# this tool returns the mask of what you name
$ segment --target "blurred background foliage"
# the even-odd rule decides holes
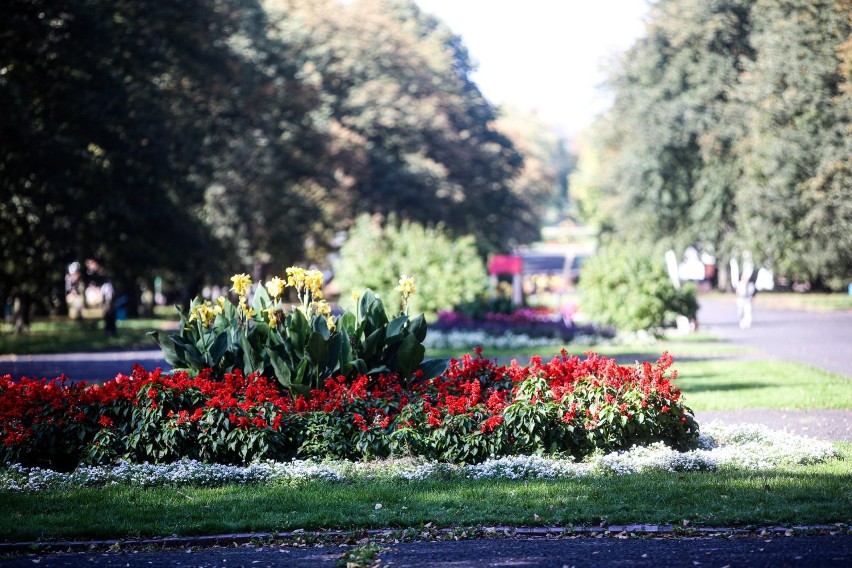
[[[51,297],[61,302],[64,270],[68,263],[93,257],[107,270],[121,295],[159,274],[191,296],[206,282],[243,269],[260,278],[297,262],[321,262],[360,213],[388,215],[429,228],[439,224],[449,237],[471,236],[480,255],[537,240],[544,208],[566,194],[564,176],[573,159],[534,117],[505,119],[514,126],[500,129],[497,112],[470,78],[472,64],[460,38],[409,0],[226,0],[181,2],[69,0],[11,0],[0,7],[0,137],[0,295],[46,308]]]
[[[417,293],[409,298],[410,313],[422,313],[432,321],[438,312],[472,300],[487,287],[487,275],[484,264],[477,251],[476,242],[471,235],[453,239],[440,224],[434,228],[427,228],[415,222],[397,219],[393,216],[385,222],[380,218],[362,215],[357,221],[340,253],[339,261],[334,264],[337,285],[342,291],[371,289],[382,298],[389,313],[395,313],[401,307],[401,296],[397,289],[401,275],[416,276]],[[341,303],[354,306],[354,302],[342,297]]]
[[[646,34],[611,67],[609,83],[615,96],[613,105],[582,138],[578,170],[570,177],[578,215],[618,240],[647,242],[678,250],[696,244],[716,255],[720,270],[745,249],[786,281],[805,283],[814,288],[845,288],[852,279],[852,20],[852,2],[845,0],[658,0],[651,5]]]
[[[474,66],[461,38],[410,0],[186,0],[177,4],[142,0],[6,0],[0,9],[0,298],[18,298],[21,313],[62,309],[64,271],[69,262],[96,259],[124,295],[159,275],[190,298],[205,284],[243,270],[260,279],[298,262],[323,264],[363,213],[399,223],[382,229],[469,238],[480,257],[537,241],[542,224],[573,218],[589,224],[606,238],[681,250],[693,244],[716,255],[718,268],[747,248],[781,278],[836,289],[852,281],[852,23],[852,0],[657,0],[651,4],[646,34],[610,68],[614,104],[576,143],[579,162],[547,125],[514,108],[497,109],[486,100],[470,76]]]

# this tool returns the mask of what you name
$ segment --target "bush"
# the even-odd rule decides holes
[[[244,463],[261,459],[285,460],[294,457],[364,459],[378,457],[414,455],[456,463],[475,463],[494,457],[521,454],[557,454],[580,458],[598,450],[610,451],[661,441],[677,449],[691,449],[698,441],[698,426],[682,399],[667,371],[673,360],[666,352],[654,367],[650,363],[622,368],[612,360],[592,355],[584,361],[564,354],[546,363],[534,357],[529,366],[502,366],[481,357],[466,355],[437,377],[426,380],[419,371],[412,378],[393,374],[332,378],[306,396],[280,392],[273,380],[236,371],[218,380],[210,370],[194,376],[182,371],[167,376],[135,367],[131,376],[121,375],[103,385],[64,384],[60,381],[11,380],[7,375],[0,383],[0,461],[68,470],[80,463],[101,464],[122,460],[163,463],[187,458],[220,463]]]
[[[400,273],[416,277],[419,294],[411,299],[410,311],[423,313],[432,320],[439,310],[449,309],[458,304],[471,301],[486,288],[487,276],[483,261],[478,255],[473,237],[451,238],[441,228],[427,229],[418,224],[406,221],[398,223],[392,218],[385,226],[379,226],[368,216],[361,216],[351,231],[348,240],[341,250],[339,262],[335,266],[335,278],[342,290],[370,288],[383,299],[388,306],[399,305],[400,296],[396,289]]]
[[[648,330],[657,334],[664,327],[672,325],[677,315],[684,315],[692,319],[696,317],[698,307],[694,287],[685,285],[680,291],[676,289],[669,278],[662,257],[657,258],[653,253],[635,247],[612,245],[587,260],[583,266],[583,274],[579,286],[581,311],[592,321],[624,331]]]

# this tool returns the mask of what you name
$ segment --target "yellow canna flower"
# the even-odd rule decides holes
[[[414,277],[409,277],[405,275],[401,275],[399,282],[399,286],[395,289],[406,297],[412,294],[416,293],[415,281]]]
[[[265,285],[266,288],[270,296],[274,299],[278,299],[281,295],[286,285],[286,282],[280,278],[276,276],[269,280]]]
[[[248,292],[252,285],[251,277],[247,274],[237,274],[233,276],[229,279],[233,282],[233,287],[230,289],[240,296],[245,296]]]
[[[304,286],[306,271],[302,268],[293,266],[286,269],[287,280],[287,284],[295,288],[300,289]]]
[[[324,300],[319,301],[315,302],[314,301],[313,306],[317,314],[323,315],[328,318],[331,314],[331,307],[329,303]]]
[[[306,287],[313,293],[311,294],[315,294],[321,290],[323,283],[323,276],[321,271],[317,270],[308,270],[305,274],[305,281]]]
[[[280,320],[280,312],[273,308],[269,308],[265,310],[267,314],[268,319],[270,326],[274,327],[277,326]]]
[[[360,293],[356,291],[352,291],[351,296],[352,301],[357,304],[359,302],[361,295]]]
[[[220,312],[221,314],[224,310],[226,299],[225,297],[221,296],[219,296],[216,301],[220,310],[222,310]]]
[[[208,300],[202,304],[200,304],[192,308],[188,322],[196,321],[200,321],[201,325],[208,328],[213,322],[217,314],[221,313],[221,309],[217,306],[214,308],[210,302]]]
[[[335,331],[336,325],[334,319],[331,315],[330,315],[326,317],[327,328],[328,326],[329,331]]]

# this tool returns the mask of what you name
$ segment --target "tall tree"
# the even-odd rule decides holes
[[[742,63],[750,57],[749,37],[751,0],[661,0],[653,5],[647,36],[639,40],[623,57],[611,80],[616,95],[614,105],[607,119],[598,123],[603,130],[604,147],[601,151],[610,174],[601,179],[606,192],[619,196],[622,201],[621,213],[614,219],[620,230],[671,246],[683,246],[699,243],[724,251],[734,231],[734,198],[738,177],[738,163],[734,148],[739,136],[740,126],[729,96],[742,71]]]
[[[473,234],[484,250],[502,249],[514,242],[525,242],[537,237],[537,222],[526,204],[509,186],[522,161],[509,140],[494,128],[495,112],[470,78],[472,67],[462,41],[437,20],[421,12],[413,1],[365,0],[349,3],[332,0],[283,0],[269,3],[284,16],[279,23],[282,36],[302,38],[302,76],[320,88],[325,104],[326,127],[331,140],[333,168],[326,184],[331,196],[330,216],[346,227],[358,212],[391,214],[424,224],[442,222],[454,234]]]
[[[537,218],[554,222],[560,217],[566,215],[569,209],[568,177],[575,167],[576,158],[566,147],[565,141],[559,137],[554,129],[535,115],[510,106],[503,106],[500,110],[496,124],[497,129],[506,135],[523,157],[523,165],[518,175],[512,180],[510,187],[528,206]]]
[[[754,28],[751,41],[757,56],[749,65],[738,92],[747,109],[748,136],[742,147],[745,165],[744,184],[738,196],[741,227],[752,248],[774,263],[779,274],[790,278],[823,284],[832,279],[849,280],[852,270],[849,235],[852,230],[852,212],[849,205],[850,116],[848,95],[841,92],[844,80],[838,49],[850,37],[849,1],[821,0],[802,2],[791,0],[758,0],[753,10]]]
[[[209,135],[206,118],[212,115],[207,94],[222,75],[224,16],[212,3],[190,1],[179,5],[154,2],[75,0],[61,2],[11,0],[0,7],[0,126],[0,242],[0,287],[23,298],[46,297],[52,288],[61,288],[64,265],[71,260],[93,257],[106,264],[123,280],[157,266],[187,267],[202,259],[208,243],[192,218],[192,209],[200,203],[197,180],[204,176]]]

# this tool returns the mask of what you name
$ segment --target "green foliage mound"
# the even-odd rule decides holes
[[[581,309],[592,321],[624,331],[648,330],[655,333],[673,322],[677,315],[684,315],[690,318],[695,318],[698,307],[694,288],[688,286],[677,291],[667,275],[662,256],[656,257],[648,250],[638,250],[634,247],[612,244],[585,263],[579,289]]]
[[[478,255],[474,238],[469,236],[454,239],[440,227],[430,229],[409,221],[397,222],[393,217],[383,226],[367,216],[361,216],[350,233],[349,239],[342,249],[340,261],[335,265],[335,278],[341,290],[370,288],[389,306],[398,305],[401,299],[397,289],[400,274],[416,277],[418,294],[409,299],[409,308],[414,313],[422,313],[428,318],[433,318],[440,309],[451,309],[455,305],[474,300],[485,288],[487,276],[483,261]]]

